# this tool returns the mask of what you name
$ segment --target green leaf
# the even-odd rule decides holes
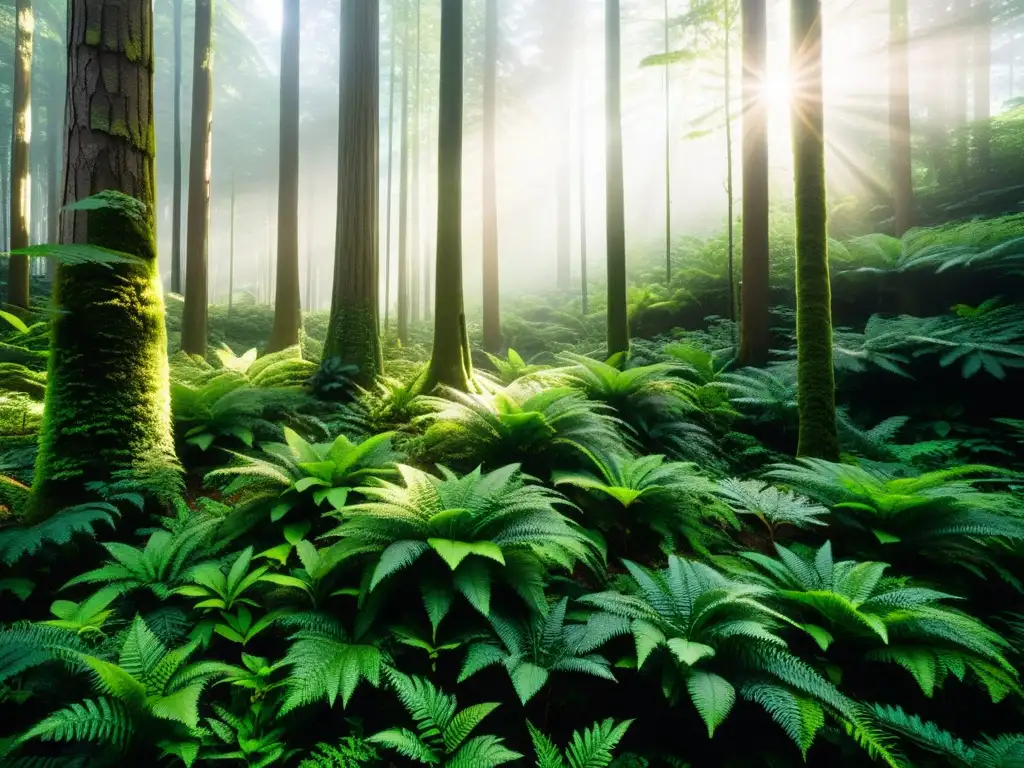
[[[294,546],[286,542],[263,551],[256,556],[275,560],[283,565],[287,562],[289,556]]]
[[[876,529],[872,529],[872,532],[880,543],[885,544],[894,543],[898,543],[902,540],[899,536]]]
[[[818,625],[810,624],[803,624],[802,627],[816,642],[822,651],[827,651],[833,640],[833,636],[826,630]]]
[[[322,487],[331,485],[328,481],[315,477],[304,477],[295,482],[293,487],[299,492],[304,492],[314,487]]]
[[[681,638],[671,638],[666,643],[668,647],[679,661],[689,666],[693,666],[701,659],[707,657],[714,656],[716,652],[713,647],[703,644],[694,642]]]
[[[153,715],[159,718],[180,722],[191,728],[195,728],[198,724],[198,700],[204,686],[202,682],[195,682],[168,696],[162,697],[153,703],[151,709]]]
[[[109,269],[116,264],[137,264],[142,263],[140,259],[134,255],[92,245],[82,244],[40,244],[12,250],[1,255],[13,256],[17,255],[32,258],[53,258],[63,266],[72,267],[90,264],[103,266]]]
[[[732,684],[724,678],[716,674],[701,670],[692,670],[687,680],[687,686],[693,703],[707,726],[709,738],[713,737],[714,731],[727,717],[735,701],[736,692]]]
[[[374,589],[385,579],[398,571],[410,566],[428,549],[428,545],[422,541],[410,540],[395,541],[385,549],[377,563],[370,582],[370,591]]]
[[[490,612],[491,586],[491,575],[487,564],[478,559],[465,560],[455,571],[453,579],[455,587],[464,595],[469,603],[484,616],[488,616]]]
[[[501,549],[491,541],[467,542],[436,538],[431,538],[426,541],[445,561],[453,572],[465,558],[471,555],[476,555],[494,560],[502,565],[506,565]]]
[[[349,488],[333,488],[325,493],[325,497],[328,502],[334,509],[339,510],[343,509],[346,503],[350,490]]]
[[[283,529],[283,534],[288,544],[292,546],[296,545],[299,541],[303,540],[311,528],[311,524],[308,520],[295,523],[286,524]]]
[[[537,768],[567,768],[565,761],[559,750],[548,737],[527,720],[527,726],[537,757]]]
[[[206,451],[211,446],[216,436],[210,432],[203,432],[186,440],[186,443],[197,446],[202,451]]]
[[[514,689],[524,705],[543,688],[549,677],[549,670],[528,661],[522,661],[508,669]]]
[[[289,575],[281,574],[266,574],[259,579],[262,581],[273,583],[282,586],[296,588],[308,592],[309,588],[308,584],[300,579]]]
[[[284,427],[284,434],[285,440],[298,462],[318,462],[321,458],[314,447],[289,427]]]
[[[28,327],[20,318],[13,314],[5,311],[0,310],[0,318],[7,322],[21,333],[28,333]]]
[[[293,505],[289,502],[283,502],[276,505],[271,509],[270,518],[272,522],[276,522],[283,518],[291,509]]]

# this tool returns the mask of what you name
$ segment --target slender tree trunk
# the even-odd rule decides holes
[[[736,318],[735,236],[735,228],[734,159],[732,129],[731,90],[732,69],[731,64],[731,32],[733,19],[728,4],[725,11],[724,64],[724,104],[726,155],[727,230],[727,252],[729,319],[734,322]]]
[[[46,243],[58,243],[60,235],[60,217],[61,213],[63,161],[65,100],[66,92],[63,88],[54,88],[55,93],[51,96],[48,117],[49,144],[47,164],[48,170],[48,207]],[[46,267],[46,274],[52,281],[56,276],[57,260],[48,257]]]
[[[767,10],[763,0],[743,0],[742,10],[743,72],[743,158],[741,323],[739,360],[742,365],[762,365],[768,361],[771,340],[770,325],[769,210],[769,171],[766,103],[762,92],[767,63]]]
[[[439,116],[436,266],[434,339],[431,359],[422,388],[428,392],[440,383],[462,391],[470,390],[472,370],[463,300],[462,263],[462,187],[463,98],[463,0],[441,0],[441,34]]]
[[[280,135],[276,283],[274,325],[268,348],[270,352],[280,351],[299,343],[299,333],[301,326],[301,309],[298,230],[299,188],[299,100],[300,78],[300,0],[285,0],[282,33],[280,100]],[[342,113],[342,122],[348,118]]]
[[[629,333],[626,300],[626,254],[624,208],[624,191],[621,118],[621,63],[620,0],[606,0],[605,10],[606,38],[606,220],[607,254],[607,339],[609,356],[629,350]]]
[[[11,250],[21,249],[29,246],[31,196],[30,179],[31,107],[31,80],[34,20],[31,0],[15,0],[15,31],[14,82],[12,95],[13,125],[11,171]],[[9,261],[7,303],[13,306],[25,308],[29,306],[29,291],[30,273],[28,256],[12,256]]]
[[[424,263],[424,278],[423,282],[424,296],[424,318],[427,322],[432,320],[432,310],[434,303],[433,285],[434,267],[436,260],[436,202],[433,194],[427,194],[425,198],[434,216],[427,219],[427,230]],[[438,127],[436,115],[432,109],[430,127],[427,138],[429,144],[427,168],[430,169],[427,178],[428,187],[431,183],[436,191],[437,184],[436,176],[437,162]]]
[[[570,214],[571,192],[571,161],[569,151],[572,140],[572,98],[573,86],[572,47],[569,43],[558,46],[558,83],[555,106],[559,128],[559,139],[557,151],[557,286],[563,290],[569,290],[571,285],[571,231]],[[561,36],[567,40],[571,39],[578,15],[574,10],[575,3],[560,3],[557,11],[561,25]]]
[[[339,357],[344,364],[357,364],[363,384],[369,384],[383,370],[378,332],[379,142],[379,4],[377,0],[342,0],[342,16],[340,113],[343,117],[339,133],[339,172],[337,228],[332,308],[324,353],[325,357]]]
[[[827,215],[824,158],[822,85],[822,37],[820,0],[792,0],[791,58],[796,86],[792,100],[792,120],[795,185],[798,378],[799,439],[798,455],[839,461],[839,450],[836,421],[827,232]]]
[[[973,43],[974,61],[974,104],[976,164],[978,174],[987,174],[991,169],[991,132],[990,128],[991,108],[991,12],[990,0],[975,0],[975,35]]]
[[[235,222],[236,218],[235,213],[236,196],[235,177],[233,173],[232,175],[230,207],[229,242],[229,280],[227,309],[230,316],[233,308],[235,264]]]
[[[182,53],[183,0],[174,0],[174,69],[173,118],[174,122],[173,137],[173,173],[171,239],[171,292],[182,294],[181,231],[182,209],[182,133],[181,125]]]
[[[408,249],[409,159],[409,92],[410,88],[409,65],[409,20],[407,0],[403,8],[401,118],[400,122],[401,144],[400,150],[398,263],[397,288],[397,333],[399,341],[403,345],[408,343],[409,319],[409,278]]]
[[[421,288],[421,248],[422,242],[420,212],[420,171],[421,157],[420,150],[422,142],[420,134],[421,98],[420,85],[421,53],[421,12],[422,0],[416,0],[415,61],[413,90],[412,123],[410,157],[411,166],[410,179],[410,225],[411,236],[409,245],[410,295],[410,317],[412,322],[419,322],[421,314],[420,310]]]
[[[586,56],[586,15],[581,13],[578,50],[577,72],[578,90],[577,130],[578,150],[579,214],[580,238],[580,265],[581,309],[583,317],[589,313],[587,255],[587,198],[586,189],[587,185],[586,172],[587,168],[586,157],[586,87],[587,79]]]
[[[153,53],[151,0],[124,0],[99,6],[89,0],[71,0],[68,26],[67,129],[64,204],[69,205],[98,194],[103,200],[102,207],[66,212],[61,221],[61,243],[89,244],[134,254],[138,261],[108,269],[93,264],[58,268],[45,406],[29,520],[40,520],[71,504],[95,500],[90,483],[108,481],[125,471],[159,498],[175,491],[179,469],[175,458],[170,407],[166,333],[154,233]]]
[[[385,237],[384,322],[383,326],[386,334],[389,326],[391,282],[392,190],[392,182],[395,86],[397,56],[396,46],[397,38],[398,16],[401,0],[392,0],[391,6],[390,57],[388,123],[386,200],[385,229]]]
[[[664,138],[665,170],[665,247],[666,287],[670,287],[672,279],[671,248],[672,234],[671,209],[671,143],[672,121],[670,94],[671,82],[670,74],[671,68],[666,65],[663,69],[664,79],[664,109],[665,115]],[[664,0],[664,52],[666,56],[670,53],[670,42],[669,5],[668,0]]]
[[[500,326],[499,266],[496,178],[496,79],[499,38],[499,15],[498,0],[486,0],[484,62],[483,103],[483,179],[482,202],[483,244],[483,341],[485,349],[493,353],[498,353],[503,345]]]
[[[889,87],[889,130],[891,189],[894,220],[894,236],[900,237],[913,226],[913,197],[910,134],[911,128],[908,53],[908,23],[907,0],[890,0]]]
[[[951,55],[950,63],[953,68],[952,86],[952,122],[957,136],[955,158],[956,177],[961,184],[967,177],[969,169],[969,136],[968,95],[969,55],[970,43],[959,35],[953,35],[949,41]],[[958,24],[965,24],[970,15],[970,0],[954,0],[955,19]]]
[[[181,331],[181,348],[187,353],[205,356],[207,348],[208,288],[208,245],[212,119],[212,22],[213,0],[195,0],[195,34],[187,226],[186,259],[186,288]]]

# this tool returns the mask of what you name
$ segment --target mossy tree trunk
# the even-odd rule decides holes
[[[421,90],[420,86],[422,49],[421,42],[421,22],[422,0],[416,0],[415,23],[415,43],[413,49],[414,59],[412,89],[410,149],[410,220],[409,265],[410,321],[419,323],[421,317],[422,231],[420,210],[421,202],[421,152],[422,138],[420,133],[421,119]]]
[[[427,392],[440,383],[466,392],[470,389],[472,371],[463,298],[462,257],[462,184],[463,97],[463,0],[442,0],[439,101],[437,221],[434,332],[432,355],[422,387]]]
[[[358,366],[363,383],[369,383],[383,370],[378,332],[378,234],[379,70],[379,0],[342,0],[339,156],[339,176],[336,247],[332,307],[324,354]]]
[[[173,143],[172,217],[171,228],[171,274],[170,287],[172,292],[182,294],[181,232],[182,206],[182,131],[181,126],[182,56],[183,0],[174,0],[174,12],[173,33],[174,37],[173,108]]]
[[[208,289],[208,247],[212,114],[212,22],[213,0],[195,0],[195,32],[189,176],[186,251],[185,297],[182,320],[180,346],[185,352],[205,356],[207,349]]]
[[[43,425],[29,518],[44,519],[63,507],[94,498],[86,483],[108,481],[128,471],[151,491],[175,489],[179,475],[172,434],[164,310],[156,258],[154,214],[154,152],[152,9],[149,0],[126,0],[117,4],[73,0],[70,9],[66,163],[63,202],[67,205],[98,194],[105,204],[96,209],[69,211],[61,219],[61,243],[86,243],[133,254],[139,261],[108,268],[92,265],[58,268],[53,298],[58,312],[54,315]]]
[[[771,339],[770,324],[769,205],[769,177],[767,111],[763,90],[767,61],[767,10],[763,0],[744,0],[742,7],[743,70],[742,75],[743,102],[742,169],[742,268],[739,361],[744,365],[762,365],[768,361]]]
[[[483,179],[482,202],[483,252],[483,343],[486,350],[493,353],[499,352],[503,344],[500,325],[500,275],[496,180],[496,158],[497,64],[499,40],[499,13],[498,0],[487,0],[485,14],[484,76],[483,87]]]
[[[282,33],[280,100],[280,136],[276,282],[274,324],[268,347],[269,352],[281,351],[298,343],[301,324],[301,300],[298,239],[299,173],[300,0],[285,0]],[[348,119],[343,111],[341,121]]]
[[[913,196],[910,137],[911,126],[908,52],[908,0],[890,0],[889,82],[889,124],[891,196],[894,221],[894,236],[900,237],[913,226]]]
[[[402,344],[408,343],[410,299],[409,290],[408,236],[409,174],[409,95],[410,86],[409,65],[409,21],[408,0],[404,0],[401,7],[401,14],[403,27],[402,42],[402,85],[401,92],[399,197],[398,230],[397,285],[397,335]]]
[[[14,76],[12,97],[13,117],[13,128],[10,171],[11,177],[10,196],[11,250],[29,246],[31,193],[30,184],[31,99],[31,79],[34,20],[31,0],[15,0],[15,31]],[[27,308],[29,304],[29,287],[30,269],[28,256],[12,256],[9,261],[7,303],[13,306]]]
[[[794,74],[793,112],[792,119],[795,182],[798,379],[798,400],[799,422],[798,455],[838,461],[839,453],[835,408],[835,393],[827,236],[822,93],[822,40],[820,0],[793,0],[791,8],[791,64]]]
[[[621,40],[619,0],[606,0],[605,13],[606,82],[606,204],[607,264],[607,339],[609,356],[629,350],[629,334],[626,300],[626,258],[621,110]]]

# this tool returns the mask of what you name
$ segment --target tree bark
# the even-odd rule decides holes
[[[207,349],[208,287],[208,243],[212,116],[212,20],[213,0],[195,0],[195,36],[187,224],[185,294],[181,332],[181,349],[188,353],[205,356]]]
[[[895,236],[900,237],[913,226],[913,195],[910,136],[911,127],[908,56],[908,17],[907,0],[890,0],[889,85],[889,130],[891,189]]]
[[[607,339],[609,356],[629,350],[629,333],[626,300],[626,257],[621,112],[621,41],[619,0],[606,0],[605,10],[606,38],[606,220],[607,255]]]
[[[991,169],[991,132],[990,128],[991,108],[991,33],[992,13],[990,0],[975,0],[975,34],[973,43],[974,63],[974,106],[976,165],[976,172],[982,175],[987,174]]]
[[[409,274],[408,251],[409,159],[409,92],[410,88],[409,65],[409,15],[407,1],[403,3],[402,68],[401,116],[400,123],[401,142],[400,155],[399,204],[397,278],[397,334],[399,342],[404,345],[408,343],[409,317]]]
[[[664,83],[664,157],[665,167],[664,171],[665,245],[666,287],[671,287],[672,275],[671,252],[672,229],[671,222],[671,136],[672,128],[670,67],[666,65],[663,69]],[[663,1],[663,23],[664,53],[666,57],[670,52],[670,24],[668,0]]]
[[[229,277],[227,311],[230,316],[233,306],[235,264],[235,212],[236,196],[235,177],[233,172],[232,179],[230,205],[229,244]]]
[[[11,250],[21,249],[29,246],[31,206],[30,172],[31,114],[31,80],[34,20],[31,0],[15,0],[15,15],[14,81],[12,94],[13,124],[11,159],[10,215],[11,225]],[[30,275],[29,258],[25,256],[12,256],[9,260],[7,303],[15,307],[28,308],[30,299],[29,290]]]
[[[472,371],[463,299],[462,262],[462,185],[463,92],[463,0],[442,0],[439,106],[437,224],[434,328],[433,351],[422,389],[428,392],[440,383],[462,391],[469,391]]]
[[[771,339],[770,324],[769,205],[769,171],[766,103],[762,92],[767,63],[767,10],[763,0],[744,0],[742,7],[743,78],[743,138],[742,260],[740,349],[739,358],[742,365],[762,365],[768,361]]]
[[[570,212],[571,190],[571,162],[569,150],[572,140],[572,97],[573,85],[572,46],[564,42],[558,46],[558,84],[555,94],[556,101],[555,106],[559,128],[558,133],[556,190],[557,196],[557,285],[561,290],[570,289],[571,271],[571,235]],[[561,31],[560,37],[563,42],[571,39],[577,16],[573,2],[557,4]]]
[[[956,177],[961,184],[967,177],[969,169],[969,148],[968,77],[970,72],[969,59],[970,43],[960,35],[952,35],[949,40],[950,52],[950,64],[953,69],[951,86],[952,90],[952,123],[956,135],[955,148],[955,163]],[[970,14],[970,0],[954,0],[955,21],[959,25],[967,24]]]
[[[155,248],[152,7],[149,0],[124,0],[120,3],[73,0],[69,13],[67,133],[63,202],[68,205],[98,194],[103,201],[102,208],[68,211],[61,219],[61,243],[90,244],[133,254],[139,261],[108,268],[92,265],[59,268],[54,290],[54,314],[43,427],[41,434],[29,520],[44,519],[63,507],[96,498],[89,482],[109,482],[123,472],[160,499],[179,491],[179,468],[175,459],[170,404],[164,310]]]
[[[299,182],[299,99],[300,77],[300,0],[285,0],[282,34],[282,53],[280,93],[280,137],[276,283],[274,325],[268,347],[269,352],[279,351],[299,343],[299,333],[301,326],[301,296],[298,236]],[[346,113],[341,113],[341,121],[347,120]]]
[[[579,103],[577,111],[579,198],[580,258],[581,314],[586,317],[589,310],[588,301],[587,226],[586,131],[586,86],[587,80],[586,57],[586,15],[581,13],[581,18],[578,51],[578,97]]]
[[[493,353],[499,352],[503,345],[500,324],[499,262],[496,178],[496,80],[499,37],[499,15],[498,0],[487,0],[485,14],[484,76],[483,87],[483,178],[482,201],[483,249],[483,343],[486,350]]]
[[[422,0],[416,0],[415,43],[414,50],[415,60],[412,93],[413,101],[410,158],[410,225],[411,236],[409,246],[410,253],[408,259],[410,275],[409,285],[410,297],[410,322],[419,322],[421,315],[421,248],[422,242],[420,208],[421,195],[420,184],[422,139],[420,135],[421,100],[420,81],[421,59],[421,12]]]
[[[824,158],[822,85],[822,40],[820,0],[792,0],[791,64],[796,85],[792,99],[792,133],[795,177],[798,391],[799,430],[798,455],[838,461],[839,453],[835,409],[835,393],[827,236],[827,219]]]
[[[397,63],[396,46],[399,5],[403,0],[391,0],[390,59],[388,122],[386,199],[384,260],[385,264],[384,287],[384,331],[388,331],[390,315],[391,269],[392,203],[394,112],[396,67]]]
[[[182,133],[181,125],[182,53],[183,0],[174,0],[174,69],[173,118],[174,122],[173,137],[173,173],[171,239],[171,292],[182,294],[181,231],[182,209]]]
[[[332,306],[324,357],[339,357],[344,363],[357,365],[363,384],[369,384],[383,370],[378,332],[379,120],[379,0],[342,0],[341,78],[340,83],[339,177],[336,246]]]

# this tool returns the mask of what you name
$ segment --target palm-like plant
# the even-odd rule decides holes
[[[985,476],[1007,479],[1000,469],[979,465],[967,465],[903,477],[888,469],[834,463],[817,459],[805,458],[794,464],[777,464],[767,475],[830,507],[836,522],[851,530],[866,534],[857,545],[870,556],[882,546],[887,561],[904,553],[918,553],[947,563],[976,568],[986,567],[999,568],[994,547],[999,542],[1024,540],[1024,515],[1020,502],[1007,493],[984,492],[979,486],[986,481]]]
[[[830,541],[815,552],[803,556],[776,543],[778,559],[747,551],[741,556],[756,566],[737,569],[748,580],[773,589],[792,617],[806,612],[816,623],[802,624],[825,651],[833,643],[833,633],[874,640],[866,658],[900,665],[910,672],[928,697],[949,674],[962,679],[968,670],[986,687],[994,702],[1019,689],[1017,672],[1003,654],[1010,644],[978,620],[937,603],[953,596],[930,589],[906,585],[903,580],[883,577],[888,564],[876,562],[834,561]]]
[[[680,538],[687,541],[694,550],[705,552],[707,541],[712,537],[714,524],[737,525],[727,507],[717,502],[714,496],[716,485],[708,478],[699,474],[695,464],[684,462],[666,462],[664,456],[656,455],[633,458],[627,455],[614,454],[605,459],[592,455],[593,463],[598,473],[556,471],[553,475],[554,485],[571,485],[611,501],[623,511],[613,516],[612,525],[625,526],[627,534],[635,524],[642,524],[660,536],[663,548],[670,552],[678,548]]]
[[[492,768],[518,759],[523,756],[504,747],[501,738],[490,735],[469,737],[483,719],[498,707],[498,703],[481,703],[458,711],[456,698],[441,691],[425,679],[405,676],[389,667],[387,673],[388,681],[403,705],[415,721],[418,733],[404,728],[393,728],[374,734],[369,741],[395,751],[413,761],[426,764],[441,765],[445,768]]]
[[[447,577],[431,584],[427,598],[427,581],[422,585],[434,629],[447,612],[456,590],[485,615],[489,613],[491,584],[500,575],[532,606],[543,606],[542,575],[547,565],[571,569],[577,561],[593,567],[601,560],[595,544],[587,534],[556,508],[567,501],[557,493],[528,481],[517,465],[509,465],[485,474],[479,468],[462,477],[442,467],[440,478],[407,465],[399,465],[403,485],[384,481],[357,490],[368,499],[330,514],[343,522],[331,533],[381,552],[369,583],[369,590],[433,552]]]
[[[516,622],[492,614],[489,618],[497,640],[481,640],[470,645],[459,676],[460,683],[482,670],[495,664],[503,664],[520,700],[524,705],[543,688],[552,672],[573,672],[616,681],[610,670],[608,660],[593,652],[609,638],[589,624],[565,623],[568,598],[564,598],[549,609],[546,615],[532,615],[528,621]]]
[[[604,456],[626,448],[626,425],[612,414],[610,406],[600,402],[588,400],[581,392],[567,387],[536,390],[522,386],[513,386],[492,394],[472,395],[445,388],[441,397],[424,397],[421,402],[432,411],[418,418],[428,424],[423,440],[426,456],[439,461],[467,460],[491,466],[504,464],[523,457],[541,467],[576,461],[590,453]]]
[[[401,456],[391,448],[392,433],[382,433],[356,444],[341,434],[332,442],[312,444],[290,428],[284,427],[285,443],[266,443],[261,446],[266,458],[236,454],[236,464],[207,473],[207,480],[216,481],[228,478],[225,494],[237,495],[248,503],[272,502],[271,519],[277,521],[297,506],[318,507],[326,500],[332,509],[342,509],[352,489],[374,478],[392,477],[396,475],[395,463]]]
[[[756,480],[739,480],[735,478],[727,478],[718,482],[715,492],[735,513],[756,517],[765,527],[769,536],[773,540],[781,527],[787,525],[800,528],[826,524],[820,517],[828,514],[828,509],[805,498]]]
[[[527,725],[537,757],[536,768],[598,768],[605,768],[612,764],[614,750],[623,737],[633,721],[629,720],[618,723],[609,718],[582,731],[575,731],[568,747],[563,754],[551,740],[528,721]]]
[[[495,369],[498,378],[504,386],[508,386],[519,379],[544,369],[543,365],[528,364],[516,350],[509,348],[505,360],[488,352],[484,353]]]

